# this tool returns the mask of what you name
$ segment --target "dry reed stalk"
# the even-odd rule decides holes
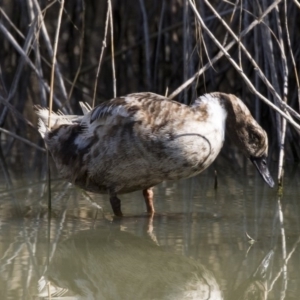
[[[15,117],[22,121],[27,125],[29,126],[37,132],[39,131],[37,130],[35,125],[28,120],[19,112],[17,110],[14,106],[7,102],[6,99],[0,96],[0,103],[7,107],[7,108],[12,114],[13,118]]]
[[[0,6],[0,12],[9,24],[18,34],[19,35],[24,39],[25,39],[24,35],[23,34],[15,25],[10,19],[2,8]]]
[[[252,64],[255,69],[263,82],[265,83],[270,91],[274,96],[280,103],[282,102],[281,98],[278,93],[280,90],[277,75],[273,75],[272,74],[275,87],[270,83],[256,62],[237,36],[234,33],[218,13],[207,0],[203,0],[207,4],[214,14],[221,22],[239,45],[239,46]],[[270,50],[270,55],[267,56],[272,58],[270,63],[272,70],[271,74],[276,73],[277,73],[274,67],[275,63],[272,50]],[[269,42],[270,41],[271,41],[269,34],[267,38]],[[296,118],[297,116],[299,114],[296,114]],[[299,117],[300,120],[300,114],[298,117]]]
[[[290,56],[294,70],[294,74],[296,79],[296,82],[298,90],[299,112],[300,110],[300,86],[299,79],[298,75],[297,68],[291,44],[290,35],[288,27],[287,16],[287,4],[286,0],[284,0],[284,4],[285,16],[284,20],[285,22],[285,34],[286,32],[287,45],[289,50]],[[298,2],[299,7],[300,9],[300,5]],[[297,1],[295,0],[294,0],[295,2]]]
[[[160,17],[159,21],[157,39],[157,43],[155,51],[155,56],[153,80],[154,86],[154,90],[156,89],[157,85],[157,79],[158,65],[160,48],[162,35],[162,30],[164,15],[165,14],[166,0],[162,0],[162,5]],[[151,39],[151,36],[150,37]]]
[[[241,0],[239,19],[239,31],[238,29],[239,36],[241,35],[242,27],[242,19],[243,7],[243,3]],[[239,50],[238,52],[239,54],[239,63],[241,70],[242,68],[242,60],[241,47],[239,42],[238,46]],[[236,3],[237,6],[238,2],[238,0]]]
[[[42,13],[41,9],[39,5],[38,0],[33,0],[34,2],[35,8],[39,17],[39,19],[41,23],[41,28],[42,36],[44,40],[46,48],[50,57],[53,58],[54,54],[53,48],[50,39],[44,20],[44,17]],[[56,61],[55,66],[55,72],[57,81],[60,88],[60,90],[65,100],[67,100],[68,99],[66,89],[64,83],[63,77],[60,70],[59,65]],[[53,1],[51,5],[51,3],[47,5],[45,9],[42,11],[46,11],[56,1]],[[62,106],[62,104],[58,105],[63,108],[62,109],[63,113],[67,113],[67,112]],[[70,109],[69,107],[69,111],[71,111]]]
[[[196,44],[198,44],[198,51],[197,51],[199,59],[198,68],[197,67],[198,71],[201,65],[202,66],[204,65],[203,56],[203,48],[206,52],[206,47],[205,38],[202,33],[201,31],[201,27],[197,26],[196,25],[195,30]],[[205,73],[203,73],[203,79],[204,89],[206,92],[206,85],[205,87],[206,80]],[[199,83],[200,77],[201,76],[197,76],[197,78],[195,81],[195,86],[197,87]],[[196,96],[195,98],[197,98]]]
[[[145,43],[145,48],[146,68],[146,87],[148,91],[151,87],[151,80],[150,61],[150,54],[149,37],[148,20],[147,13],[145,5],[144,0],[139,0],[140,5],[142,14],[143,22],[144,39]]]
[[[106,44],[108,28],[109,16],[109,7],[107,7],[106,19],[105,24],[104,37],[102,42],[102,46],[99,58],[98,66],[95,79],[94,87],[92,104],[92,108],[94,108],[95,104],[96,95],[98,80],[100,72],[101,65],[105,48],[106,48]]]
[[[255,28],[254,29],[254,38],[255,44],[254,42],[255,56],[255,60],[258,64],[260,60],[259,50],[258,33],[258,27],[257,27]],[[255,118],[259,123],[260,117],[260,102],[258,97],[256,95],[255,98]],[[261,82],[257,73],[255,73],[255,87],[257,90],[261,90],[260,88],[260,84]],[[246,43],[246,38],[245,41]]]
[[[61,0],[60,7],[57,24],[55,36],[53,50],[52,64],[51,73],[50,83],[49,104],[48,125],[49,130],[50,128],[51,130],[51,116],[53,103],[54,85],[54,79],[56,60],[57,51],[59,36],[61,24],[63,10],[64,8],[64,0]],[[51,206],[52,208],[51,199],[51,183],[50,162],[50,154],[48,150],[47,152],[47,156],[48,176],[48,234],[48,240],[50,240],[51,218]]]
[[[44,148],[40,147],[26,139],[19,136],[5,129],[0,127],[0,132],[4,132],[2,133],[9,135],[18,140],[38,150],[43,152],[47,152],[46,151]]]
[[[283,34],[282,34],[278,5],[276,9],[277,24],[277,28],[278,32],[281,51],[281,55],[283,74],[283,99],[285,103],[287,103],[288,93],[288,66],[286,57],[285,53],[285,49],[283,39]],[[279,155],[278,172],[278,183],[280,188],[282,189],[283,185],[284,165],[284,159],[285,153],[284,149],[286,137],[286,129],[287,125],[285,119],[282,119],[282,123],[280,145]],[[286,19],[286,13],[287,15],[286,6],[286,1],[284,1],[285,13],[285,21]]]
[[[279,153],[278,172],[278,185],[280,189],[279,191],[281,192],[281,190],[283,187],[284,166],[284,157],[285,155],[284,148],[286,136],[286,121],[284,118],[282,121],[282,126],[280,144]]]
[[[297,73],[295,60],[292,48],[291,46],[290,35],[288,27],[288,23],[287,19],[288,13],[287,3],[285,0],[284,4],[285,16],[284,14],[285,31],[287,42],[288,48],[288,52],[290,55],[291,60],[292,64],[292,68],[294,68],[294,74],[296,81],[296,85],[295,89],[299,90],[298,91],[298,96],[296,92],[293,95],[294,100],[298,98],[299,112],[300,110],[300,91],[298,75]],[[300,153],[299,143],[296,141],[299,139],[293,139],[293,134],[290,130],[288,133],[289,140],[295,160],[296,162],[299,156],[295,151],[295,149],[298,149],[298,153]],[[293,30],[292,35],[296,35],[295,29],[292,27]],[[292,100],[291,102],[293,102],[293,98]],[[296,55],[297,57],[297,52]]]
[[[188,0],[184,0],[183,5],[183,32],[185,33],[183,36],[183,79],[185,82],[188,78],[188,71],[189,51],[189,46],[188,48],[189,36],[190,36],[188,22],[189,24],[188,15],[188,9],[189,7]],[[183,103],[187,104],[188,102],[188,96],[186,88],[183,92],[184,93],[183,98]]]
[[[149,42],[150,38],[149,34],[147,10],[146,9],[144,0],[139,0],[142,13],[143,21],[144,40],[145,42],[145,50],[146,70],[146,86],[147,90],[150,90],[151,88],[151,77],[150,58],[150,47]]]
[[[218,48],[223,52],[225,56],[233,66],[239,73],[242,78],[248,87],[250,91],[256,95],[275,111],[285,118],[286,118],[289,123],[294,126],[294,128],[298,130],[299,134],[300,132],[300,125],[295,122],[290,116],[285,113],[271,102],[265,97],[257,91],[249,79],[241,69],[231,57],[229,53],[226,50],[215,37],[205,24],[202,19],[192,1],[193,0],[189,0],[189,2],[197,18],[197,19],[202,27],[208,34],[212,39]],[[203,0],[206,2],[207,4],[207,0]],[[275,92],[274,89],[273,92]]]
[[[297,0],[293,0],[293,2],[294,2],[297,7],[298,5],[299,10],[300,8],[300,4]]]
[[[21,50],[24,54],[19,60],[19,62],[9,91],[6,100],[6,102],[10,102],[17,90],[22,71],[23,71],[25,61],[28,57],[28,53],[31,46],[32,41],[34,37],[35,24],[36,24],[37,19],[35,19],[30,28],[27,36],[22,50]],[[5,107],[2,112],[0,118],[0,127],[3,123],[7,113],[7,107]],[[6,34],[8,38],[9,37],[12,37],[3,24],[0,23],[0,29],[2,29],[2,32]]]
[[[285,153],[284,149],[286,136],[286,120],[283,118],[282,122],[281,135],[279,153],[278,172],[278,184],[281,189],[283,186],[284,165],[284,159]]]
[[[226,23],[217,12],[211,5],[208,0],[203,1],[208,5],[215,15],[221,22],[226,28],[227,30],[233,37],[242,49],[254,67],[262,81],[266,84],[267,87],[274,96],[277,101],[282,107],[283,110],[287,109],[294,117],[300,120],[300,115],[294,110],[289,106],[288,106],[286,101],[282,101],[282,100],[278,93],[280,89],[279,86],[278,79],[276,73],[277,73],[274,67],[275,65],[275,61],[273,55],[273,50],[269,49],[270,55],[267,55],[267,59],[271,59],[270,64],[272,71],[271,70],[272,79],[273,83],[274,81],[275,89],[261,70],[256,62],[251,55],[247,50],[242,43]],[[268,35],[266,40],[270,41],[270,43],[266,43],[269,47],[271,42],[272,41],[268,30],[267,32]],[[282,54],[284,50],[283,43],[280,48]],[[280,131],[278,136],[280,140]],[[277,8],[277,4],[276,6],[273,8]],[[266,7],[265,11],[268,9]],[[285,54],[284,56],[286,61]]]
[[[51,116],[53,104],[54,84],[54,79],[56,60],[57,51],[59,36],[61,25],[62,15],[64,8],[64,0],[61,0],[59,13],[58,16],[56,31],[55,36],[54,44],[53,49],[52,66],[51,70],[50,87],[49,102],[49,106],[48,125],[49,129],[51,129]]]
[[[235,13],[238,7],[238,4],[239,0],[235,0],[237,1],[233,4],[234,7],[230,17],[229,24],[231,24],[233,20]],[[222,43],[222,45],[224,48],[227,42],[228,38],[228,36],[229,36],[227,31],[226,30],[225,36]],[[242,12],[242,8],[240,8],[241,13]]]
[[[39,37],[39,31],[35,26],[35,30],[34,34],[36,38],[34,40],[33,45],[33,49],[35,53],[35,62],[40,75],[43,77],[43,71],[41,61],[40,49],[39,49],[37,41]],[[41,102],[42,106],[44,106],[45,107],[47,103],[46,96],[46,91],[44,86],[42,82],[40,81],[39,80],[39,85]],[[35,17],[34,9],[32,0],[27,0],[29,15],[31,23],[34,21]]]
[[[269,19],[269,15],[265,17],[264,23],[266,26],[261,26],[261,30],[263,45],[264,53],[263,51],[265,62],[268,62],[266,69],[270,70],[270,75],[272,84],[269,83],[269,90],[273,95],[274,99],[274,103],[278,105],[282,97],[281,97],[279,84],[275,61],[274,54],[274,48],[273,41],[271,37],[271,32]],[[275,114],[276,123],[275,128],[276,128],[278,145],[280,148],[281,130],[282,126],[281,117],[277,114]],[[262,0],[263,10],[267,5],[266,0]],[[259,11],[261,12],[261,8],[262,7],[258,6]],[[275,12],[277,8],[276,5]],[[260,77],[262,75],[258,74]]]
[[[116,79],[115,63],[114,56],[114,37],[113,22],[112,5],[111,0],[108,0],[109,15],[110,21],[111,39],[111,57],[112,65],[113,83],[113,93],[115,99],[117,96]]]
[[[119,56],[124,55],[125,53],[135,49],[144,44],[146,44],[144,40],[136,42],[132,45],[123,47],[122,48],[121,50],[115,51],[115,58]],[[161,30],[161,34],[169,33],[171,31],[177,29],[181,26],[182,26],[182,22],[178,22],[174,25],[168,26]],[[98,66],[98,64],[93,64],[91,65],[83,68],[81,72],[81,75],[89,72]],[[148,35],[150,36],[149,37],[149,41],[159,36],[159,31]],[[223,11],[219,14],[222,16],[225,16],[231,12],[232,12],[232,8],[227,10]],[[215,19],[215,17],[213,16],[209,16],[205,18],[205,21],[210,21]],[[110,58],[112,57],[108,56],[103,61],[107,60],[112,59]],[[191,25],[194,26],[194,22],[192,22]],[[278,0],[281,1],[283,0]]]
[[[82,16],[82,26],[81,30],[80,43],[79,47],[80,47],[79,61],[79,65],[76,72],[73,82],[72,82],[70,90],[68,96],[68,101],[70,101],[73,91],[81,71],[83,58],[84,41],[85,25],[85,3],[83,0],[82,5],[83,5]]]
[[[217,61],[225,55],[223,51],[219,50],[221,51],[208,63],[189,79],[180,86],[171,94],[170,94],[169,98],[172,99],[182,91],[194,81],[199,76],[211,67],[213,63],[217,62]],[[278,3],[282,1],[283,0],[277,0],[277,1],[271,4],[260,17],[258,20],[254,20],[249,26],[242,31],[239,38],[241,39],[247,35],[255,26],[261,23],[264,17],[270,13],[276,6]],[[228,51],[236,44],[235,40],[229,43],[224,49]]]
[[[0,21],[0,29],[7,39],[13,46],[15,49],[20,55],[27,63],[32,70],[34,71],[37,76],[38,79],[41,80],[47,91],[48,93],[50,90],[50,89],[49,85],[45,82],[44,78],[40,75],[38,70],[30,59],[27,54],[20,46],[15,39],[3,24]],[[60,106],[62,105],[59,99],[55,96],[54,95],[54,99],[58,106]]]

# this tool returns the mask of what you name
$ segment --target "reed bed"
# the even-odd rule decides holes
[[[0,52],[0,123],[1,145],[4,155],[21,152],[22,147],[32,147],[26,163],[31,167],[35,160],[36,153],[41,153],[42,144],[35,125],[36,121],[32,106],[37,104],[70,113],[80,113],[79,101],[85,101],[93,106],[105,100],[132,92],[147,91],[163,94],[187,104],[203,93],[217,91],[236,94],[248,105],[257,120],[267,131],[270,138],[271,159],[277,163],[279,185],[282,184],[284,161],[299,162],[300,158],[299,130],[300,88],[299,82],[300,56],[299,46],[300,32],[300,4],[298,0],[225,1],[189,0],[90,1],[78,0],[71,1],[21,0],[2,0],[0,5],[0,29],[2,40]]]

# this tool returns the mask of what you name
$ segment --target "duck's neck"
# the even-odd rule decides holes
[[[213,124],[213,128],[218,131],[223,133],[223,141],[224,139],[225,131],[227,115],[227,111],[220,98],[219,93],[215,93],[213,94],[205,94],[195,101],[194,108],[195,109],[203,114],[205,122],[208,122],[208,124],[212,123]]]
[[[226,127],[226,132],[230,138],[239,149],[247,156],[260,156],[266,151],[267,147],[267,137],[265,132],[255,120],[252,116],[249,110],[246,106],[240,99],[233,95],[221,93],[215,93],[221,104],[227,112]]]

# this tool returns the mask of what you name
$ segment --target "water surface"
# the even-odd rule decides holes
[[[276,189],[268,188],[250,165],[243,168],[224,162],[218,162],[208,170],[196,177],[175,182],[167,182],[155,187],[155,207],[157,211],[153,217],[147,216],[141,192],[121,195],[124,217],[120,219],[113,218],[107,195],[88,194],[53,175],[51,186],[52,209],[50,219],[47,206],[48,196],[47,182],[36,172],[24,172],[2,168],[0,192],[0,299],[49,299],[49,293],[56,299],[297,299],[300,292],[300,253],[299,248],[300,234],[299,183],[300,179],[298,167],[288,166],[286,173],[284,194],[279,198]],[[214,169],[218,170],[218,188],[214,190]]]

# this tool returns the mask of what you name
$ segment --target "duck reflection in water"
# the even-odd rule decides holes
[[[193,105],[189,106],[170,100],[166,97],[151,93],[137,93],[121,97],[105,102],[90,110],[86,105],[82,105],[84,116],[68,116],[51,113],[51,126],[48,126],[48,109],[37,108],[37,113],[40,117],[39,124],[39,130],[62,176],[85,190],[97,193],[108,193],[110,197],[110,202],[115,215],[122,216],[121,202],[117,195],[142,189],[148,213],[153,214],[154,210],[152,187],[166,180],[176,180],[197,175],[211,165],[219,153],[223,145],[226,131],[235,144],[253,163],[267,184],[273,188],[274,184],[267,167],[268,144],[267,134],[255,120],[246,106],[240,99],[233,95],[222,93],[211,93],[198,98]]]
[[[199,261],[170,252],[159,246],[150,238],[141,238],[112,226],[106,228],[82,231],[76,234],[67,240],[59,244],[46,274],[39,281],[40,290],[39,297],[47,297],[48,289],[46,283],[50,281],[52,297],[64,294],[60,299],[68,299],[81,300],[120,299],[124,300],[129,299],[176,299],[219,300],[224,299],[220,288],[213,274],[202,265]],[[265,259],[252,277],[246,283],[242,284],[227,300],[266,300],[267,296],[264,280],[270,259]],[[260,295],[257,297],[251,297],[251,295]]]
[[[172,254],[155,244],[151,239],[141,238],[129,233],[112,228],[107,228],[80,232],[59,245],[54,256],[46,277],[56,288],[56,292],[62,288],[70,291],[74,299],[114,299],[130,300],[137,299],[222,299],[221,291],[213,275],[201,264],[193,260],[180,255]],[[48,294],[45,288],[44,295]],[[40,281],[42,285],[44,278]]]

